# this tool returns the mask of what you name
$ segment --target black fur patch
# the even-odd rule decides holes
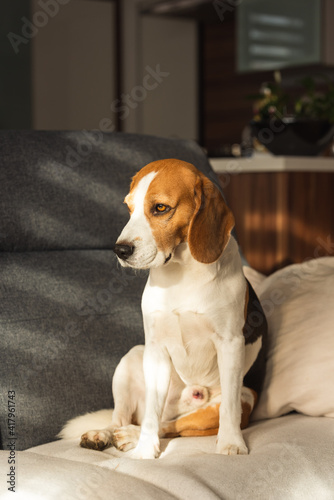
[[[255,292],[250,283],[246,280],[248,285],[249,293],[246,320],[243,331],[246,345],[254,343],[259,337],[262,337],[262,346],[255,361],[244,378],[244,384],[245,386],[254,390],[259,394],[262,387],[265,374],[267,345],[267,337],[268,327],[266,318],[259,300]]]

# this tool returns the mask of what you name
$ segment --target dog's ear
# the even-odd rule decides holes
[[[218,259],[224,250],[230,238],[230,234],[235,222],[232,213],[226,204],[222,195],[217,187],[206,177],[202,174],[200,174],[195,185],[195,211],[189,226],[188,239],[188,243],[190,251],[194,259],[202,263],[213,263]]]

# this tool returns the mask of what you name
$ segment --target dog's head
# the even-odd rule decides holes
[[[181,243],[187,243],[192,256],[196,260],[202,263],[213,263],[220,257],[229,240],[231,231],[234,225],[234,218],[217,187],[190,163],[174,159],[154,161],[141,169],[133,178],[129,192],[124,201],[127,205],[130,213],[130,219],[119,236],[114,249],[122,265],[140,269],[146,269],[161,266],[173,259],[174,252]]]

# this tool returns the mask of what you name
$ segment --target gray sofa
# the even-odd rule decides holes
[[[292,314],[289,310],[291,286],[284,289],[282,302],[272,298],[296,273],[294,266],[287,274],[266,278],[248,267],[244,270],[264,303],[272,336],[265,387],[252,423],[244,432],[250,451],[248,456],[225,457],[214,454],[214,437],[163,439],[161,457],[154,461],[137,461],[111,448],[102,453],[80,448],[77,441],[57,441],[56,436],[65,422],[74,416],[113,406],[111,383],[114,370],[120,359],[133,345],[143,343],[140,297],[146,280],[146,273],[134,273],[119,266],[111,248],[128,217],[126,208],[122,202],[134,173],[152,160],[173,157],[189,161],[216,182],[216,178],[203,151],[194,142],[118,133],[106,134],[95,132],[1,131],[0,136],[0,364],[0,419],[1,441],[0,464],[0,497],[31,499],[73,498],[110,499],[136,498],[249,499],[334,499],[334,392],[331,366],[322,369],[321,378],[299,404],[295,395],[272,394],[277,369],[275,335],[283,335],[281,318]],[[331,288],[334,274],[333,257],[319,259],[311,271],[298,266],[297,273],[313,302],[315,292],[307,285],[318,283],[317,295],[323,304],[324,279]],[[328,316],[328,327],[331,331],[322,342],[327,353],[333,347],[333,317]],[[319,383],[325,378],[327,406],[319,396]],[[303,401],[313,400],[313,406],[305,411]],[[297,300],[301,294],[299,286],[295,291]],[[291,379],[293,375],[288,370],[285,376]],[[289,370],[297,363],[292,359]]]

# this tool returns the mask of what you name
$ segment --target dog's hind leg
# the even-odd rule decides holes
[[[219,411],[220,403],[212,404],[209,403],[207,406],[198,409],[174,420],[162,423],[162,435],[168,438],[180,436],[200,436],[215,435],[218,433],[219,425]],[[248,426],[250,415],[255,405],[257,398],[255,391],[243,386],[241,395],[242,411],[242,416],[240,426],[242,430]]]
[[[137,444],[140,430],[140,426],[132,424],[140,424],[142,420],[144,412],[145,396],[145,388],[143,370],[143,354],[144,346],[136,346],[129,351],[121,360],[115,371],[113,379],[113,393],[115,406],[110,423],[107,427],[97,430],[89,430],[82,435],[80,446],[98,450],[102,450],[110,446],[114,446],[124,451],[132,448]]]

